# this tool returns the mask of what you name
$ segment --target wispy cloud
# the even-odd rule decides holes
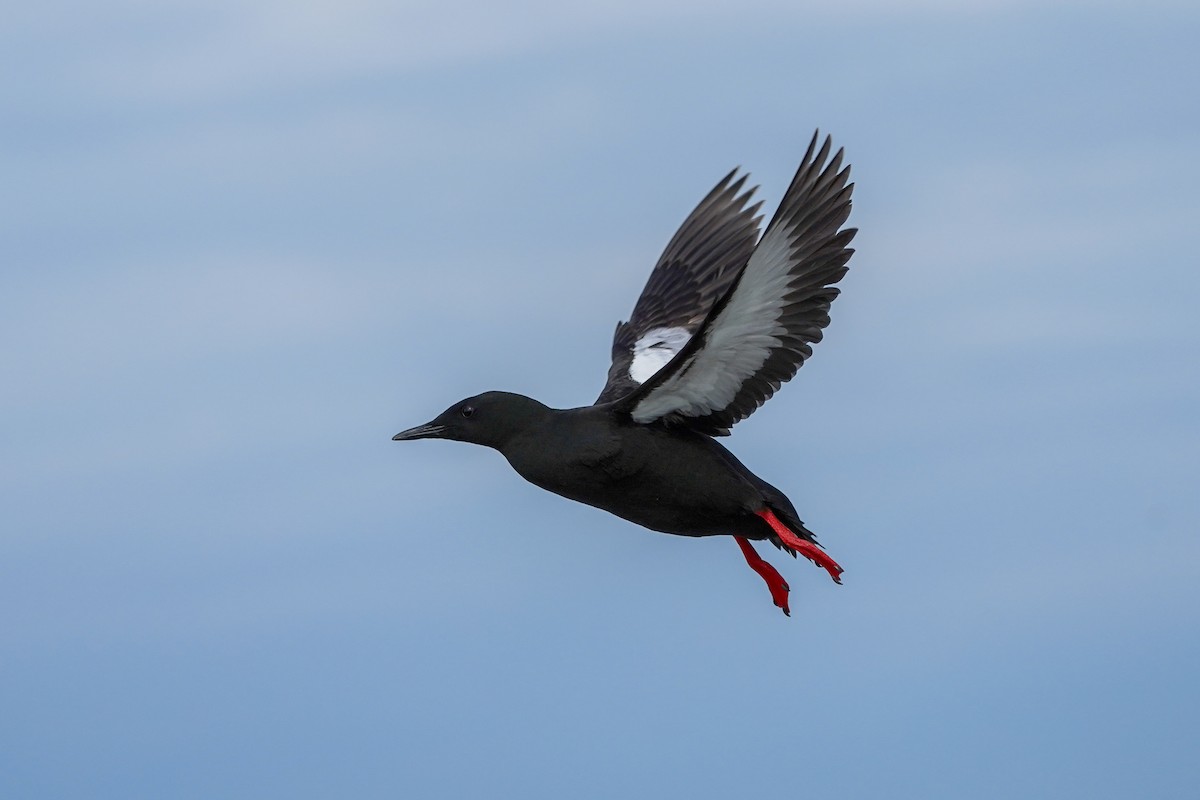
[[[968,16],[1011,11],[1036,4],[1020,0],[997,0],[965,6],[945,0],[924,0],[899,7],[881,0],[855,0],[815,9],[777,0],[754,0],[734,6],[698,6],[677,0],[568,4],[532,0],[500,4],[476,2],[452,5],[421,0],[396,3],[367,0],[339,3],[326,2],[176,3],[169,8],[135,0],[106,5],[103,14],[69,6],[17,18],[26,32],[44,33],[53,28],[68,33],[64,41],[88,46],[71,48],[62,66],[84,85],[111,99],[147,99],[174,104],[256,94],[265,88],[335,80],[344,76],[406,72],[572,47],[606,38],[620,38],[665,28],[680,34],[707,26],[731,27],[733,38],[753,36],[758,25],[852,22],[864,17],[901,19],[915,15]],[[104,43],[83,35],[98,28],[107,34]]]

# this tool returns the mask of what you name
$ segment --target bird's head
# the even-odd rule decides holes
[[[394,441],[400,441],[427,438],[439,438],[468,442],[500,449],[516,435],[537,424],[551,409],[537,401],[519,394],[493,391],[468,398],[453,405],[430,422],[403,431],[392,437]]]

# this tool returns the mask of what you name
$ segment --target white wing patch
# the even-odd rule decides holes
[[[698,417],[720,410],[732,403],[742,385],[762,367],[786,330],[778,321],[785,305],[784,297],[790,281],[791,232],[784,225],[767,232],[751,257],[736,290],[725,307],[712,322],[705,345],[690,360],[634,407],[631,415],[635,422],[646,423],[672,413]]]
[[[691,333],[686,329],[677,327],[654,328],[638,339],[633,348],[633,357],[629,371],[630,378],[639,383],[644,383],[664,366],[681,350],[691,337]]]

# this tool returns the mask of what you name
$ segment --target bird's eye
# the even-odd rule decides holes
[[[475,409],[470,405],[464,405],[461,409],[460,414],[465,418],[469,418],[475,413]]]

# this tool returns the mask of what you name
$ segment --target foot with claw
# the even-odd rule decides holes
[[[841,584],[840,575],[845,571],[828,554],[814,543],[801,538],[789,528],[767,507],[756,513],[770,525],[782,543],[810,560],[827,571],[835,583]]]
[[[739,546],[749,566],[763,578],[771,593],[774,604],[783,610],[784,614],[790,616],[788,598],[790,587],[780,574],[772,565],[761,558],[754,549],[751,543],[745,537],[735,536],[735,540]]]

